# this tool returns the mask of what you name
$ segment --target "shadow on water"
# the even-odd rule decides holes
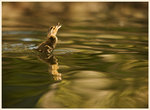
[[[3,3],[2,52],[2,104],[3,108],[148,108],[148,41],[147,8],[147,3],[126,3],[98,3],[93,3]],[[63,25],[58,34],[58,44],[52,55],[41,54],[33,50],[46,38],[46,33],[50,25],[56,24],[59,20]],[[12,10],[10,14],[6,14],[6,12],[10,12]],[[142,9],[137,11],[137,8]]]

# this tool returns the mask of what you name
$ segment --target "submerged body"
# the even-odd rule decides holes
[[[58,29],[62,26],[58,24],[57,26],[53,26],[49,29],[47,37],[47,40],[43,42],[38,46],[37,50],[40,52],[45,53],[49,53],[50,54],[55,48],[58,40],[56,36]]]

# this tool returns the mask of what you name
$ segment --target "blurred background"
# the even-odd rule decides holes
[[[3,108],[147,108],[148,106],[148,2],[2,2],[2,80],[2,104]],[[46,39],[47,32],[49,27],[58,23],[59,21],[62,25],[62,26],[57,35],[59,41],[52,57],[48,60],[43,56],[36,53],[33,49],[37,47],[40,43]],[[59,76],[52,75],[55,71]],[[51,69],[55,66],[55,70]]]
[[[111,26],[116,27],[131,27],[129,26],[138,27],[142,26],[146,27],[148,22],[148,3],[142,2],[141,3],[135,2],[134,3],[130,2],[119,2],[121,3],[113,2],[79,2],[81,3],[75,2],[76,3],[70,2],[19,2],[18,3],[12,2],[4,2],[2,7],[3,29],[9,29],[9,27],[14,26],[22,28],[20,29],[29,28],[33,29],[31,28],[44,29],[41,27],[47,27],[51,25],[55,25],[58,22],[63,23],[65,27],[69,25],[70,26],[71,25],[78,26],[79,22],[81,27],[87,24],[92,27],[96,26],[108,28]],[[32,20],[32,24],[31,26],[31,22]]]

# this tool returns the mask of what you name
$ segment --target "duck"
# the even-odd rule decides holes
[[[56,35],[58,31],[61,27],[62,25],[61,26],[59,22],[56,26],[52,26],[49,28],[46,41],[45,41],[40,44],[39,45],[37,49],[35,50],[39,50],[37,51],[47,54],[51,54],[55,48],[58,41],[58,39]]]

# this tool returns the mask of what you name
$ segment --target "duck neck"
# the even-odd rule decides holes
[[[58,39],[57,36],[52,35],[47,37],[49,38],[47,39],[51,39],[51,38],[56,40],[56,43]]]

